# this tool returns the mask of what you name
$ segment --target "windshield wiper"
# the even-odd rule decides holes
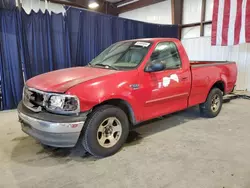
[[[99,63],[92,65],[92,64],[89,66],[98,66],[105,67],[106,69],[106,67],[116,70],[120,70],[118,68],[111,65],[104,64]]]

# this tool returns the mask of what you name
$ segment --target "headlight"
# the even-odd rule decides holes
[[[47,110],[53,112],[61,114],[71,114],[80,112],[80,107],[79,100],[76,96],[66,95],[51,95],[48,100],[47,105]]]

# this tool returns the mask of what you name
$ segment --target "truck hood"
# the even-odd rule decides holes
[[[33,88],[44,91],[50,92],[54,92],[63,93],[67,91],[70,88],[80,83],[100,77],[116,73],[118,71],[107,69],[96,68],[88,67],[76,67],[74,68],[68,68],[50,72],[36,76],[28,80],[26,83],[27,86]]]

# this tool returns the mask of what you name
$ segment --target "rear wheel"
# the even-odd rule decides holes
[[[200,107],[201,115],[206,117],[211,118],[216,117],[220,112],[222,107],[223,99],[222,91],[221,90],[217,88],[213,88],[210,92],[207,98],[205,103],[201,104]]]
[[[124,111],[117,107],[109,105],[104,105],[94,110],[88,119],[85,125],[83,132],[82,144],[87,151],[91,154],[96,157],[106,157],[112,155],[118,151],[122,147],[126,140],[128,135],[129,129],[129,122],[127,117]]]

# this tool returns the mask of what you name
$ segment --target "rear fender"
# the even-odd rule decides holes
[[[211,90],[216,87],[217,88],[219,88],[223,93],[224,94],[225,94],[226,84],[225,80],[224,82],[225,79],[220,79],[222,80],[218,80],[215,82],[212,83],[214,84],[211,84],[209,88],[210,88],[207,94],[207,96],[208,96]]]

